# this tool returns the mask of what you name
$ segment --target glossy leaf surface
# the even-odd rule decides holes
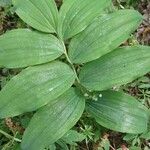
[[[62,94],[71,87],[75,79],[74,73],[70,67],[64,63],[56,61],[51,63],[46,64],[32,67],[30,67],[24,70],[19,74],[11,79],[7,84],[2,90],[0,93],[0,118],[12,117],[21,114],[25,112],[29,112],[35,110],[53,100]]]
[[[94,20],[92,24],[87,27],[83,32],[72,39],[69,49],[69,55],[72,62],[77,63],[85,63],[94,60],[111,51],[118,47],[122,43],[130,37],[130,35],[139,25],[141,23],[142,17],[137,11],[133,10],[120,10],[113,13],[104,15]]]
[[[71,88],[53,102],[51,102],[47,105],[40,109],[33,117],[27,128],[23,137],[22,146],[22,150],[34,150],[41,149],[55,142],[60,138],[71,128],[72,128],[81,116],[83,112],[85,105],[85,101],[83,97],[81,96],[79,92],[72,88]]]
[[[16,11],[16,12],[22,20],[28,24],[32,27],[40,31],[51,33],[51,32],[55,32],[57,27],[58,15],[58,11],[54,0],[13,0],[13,3],[15,7]]]
[[[54,36],[52,35],[44,34],[36,32],[26,29],[16,29],[18,30],[13,30],[5,34],[0,37],[0,66],[10,68],[16,68],[29,66],[48,62],[55,59],[56,58],[63,54],[63,47],[59,40]]]
[[[96,101],[89,101],[87,105],[87,110],[96,120],[99,124],[105,127],[116,131],[130,133],[135,133],[133,134],[141,133],[147,130],[148,119],[149,117],[148,113],[148,109],[139,102],[134,98],[126,94],[120,92],[112,91],[104,91],[102,92],[101,93],[102,97],[98,97],[98,100]]]
[[[147,46],[134,46],[132,47],[127,47],[119,48],[108,54],[98,59],[88,63],[81,69],[80,76],[81,83],[86,87],[91,90],[98,90],[98,91],[102,90],[109,89],[115,86],[119,86],[128,83],[141,76],[149,72],[150,70],[150,48]]]
[[[74,0],[65,0],[60,10],[60,20],[59,24],[58,33],[65,39],[67,39],[71,37],[84,30],[92,21],[95,17],[99,16],[104,9],[111,4],[111,0]]]

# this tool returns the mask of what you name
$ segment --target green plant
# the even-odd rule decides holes
[[[13,117],[26,112],[36,111],[27,128],[24,133],[21,145],[21,150],[40,150],[49,146],[54,148],[53,144],[61,138],[68,131],[74,126],[81,116],[84,110],[88,112],[101,125],[107,128],[118,131],[123,132],[136,134],[146,132],[149,118],[149,110],[134,98],[121,92],[110,90],[115,87],[128,83],[140,76],[144,75],[150,71],[150,51],[149,47],[139,45],[135,46],[118,48],[121,44],[129,38],[131,33],[138,27],[142,20],[141,15],[134,10],[121,10],[106,14],[105,10],[111,5],[111,0],[64,0],[63,4],[58,12],[55,2],[52,0],[13,0],[14,8],[21,19],[35,29],[16,29],[8,32],[0,37],[0,66],[8,68],[22,68],[23,70],[19,74],[14,77],[5,85],[0,93],[0,118]],[[5,135],[8,133],[1,131]],[[18,138],[13,140],[20,141]]]
[[[4,7],[10,5],[11,5],[11,0],[0,0],[0,7]]]

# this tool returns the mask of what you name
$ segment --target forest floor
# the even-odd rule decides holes
[[[150,150],[150,131],[144,135],[123,134],[121,133],[112,131],[102,127],[95,123],[92,119],[88,117],[88,114],[84,114],[77,124],[74,129],[85,135],[85,140],[76,144],[70,145],[69,144],[70,150],[110,150],[108,149],[115,150]],[[124,45],[133,45],[137,43],[144,45],[150,45],[150,0],[113,0],[116,9],[122,9],[126,8],[133,9],[133,8],[139,11],[143,15],[144,19],[142,23],[135,33],[131,36],[129,40],[124,43]],[[133,82],[123,86],[119,88],[132,95],[139,99],[140,102],[144,104],[150,109],[150,74],[146,74],[146,75],[138,79]],[[28,27],[13,11],[13,7],[11,7],[10,3],[3,5],[5,4],[0,2],[0,35],[11,29]],[[30,113],[17,117],[0,120],[0,129],[8,133],[14,137],[19,137],[21,138],[25,128],[27,125],[33,113]],[[17,69],[8,69],[4,68],[0,70],[0,89],[15,75],[21,70]],[[6,135],[0,134],[0,150],[15,150],[17,146],[17,143]],[[61,3],[61,0],[57,0],[58,8]],[[65,142],[64,147],[57,150],[65,150]]]

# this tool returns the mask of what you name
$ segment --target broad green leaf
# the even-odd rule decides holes
[[[41,149],[55,142],[60,138],[69,130],[74,126],[81,116],[83,112],[85,106],[85,102],[84,98],[80,95],[79,91],[75,91],[77,90],[72,88],[66,92],[54,101],[49,103],[49,104],[40,109],[33,117],[29,125],[24,134],[22,142],[22,149],[25,150],[34,150]]]
[[[111,88],[114,86],[119,86],[128,83],[141,76],[149,72],[150,70],[150,48],[147,46],[134,46],[132,47],[127,47],[119,48],[108,54],[94,61],[88,63],[81,69],[80,76],[81,83],[86,87],[91,90],[103,90]]]
[[[65,39],[67,39],[73,36],[82,31],[92,22],[95,17],[99,16],[104,9],[111,3],[111,0],[73,0],[65,0],[60,10],[59,15],[59,23],[58,30],[59,36],[60,36]]]
[[[51,33],[51,32],[55,32],[57,27],[58,15],[58,11],[55,3],[54,0],[13,0],[13,3],[15,7],[17,13],[21,19],[34,28],[40,31]]]
[[[46,105],[48,102],[53,100],[62,94],[71,87],[75,79],[74,73],[70,67],[64,63],[56,61],[47,64],[31,67],[28,68],[24,70],[19,74],[10,80],[4,87],[0,93],[0,118],[3,118],[15,116],[21,114],[25,112],[29,112],[35,110],[40,107]]]
[[[16,29],[18,30],[13,30],[5,34],[0,37],[0,66],[10,68],[16,68],[39,64],[48,62],[52,60],[53,60],[63,54],[63,46],[59,40],[54,36],[52,35],[44,34],[36,32],[26,29]]]
[[[69,49],[69,55],[72,62],[77,63],[83,63],[91,61],[98,58],[107,53],[115,49],[116,48],[123,42],[129,38],[131,33],[138,27],[142,19],[141,15],[136,11],[134,10],[120,10],[113,13],[104,15],[94,20],[92,24],[87,27],[83,32],[72,39]]]
[[[105,91],[101,92],[102,97],[99,97],[97,94],[98,100],[96,101],[92,101],[92,100],[87,103],[87,110],[96,120],[99,124],[105,127],[116,131],[129,133],[138,134],[136,133],[141,133],[147,130],[147,126],[149,117],[148,113],[148,109],[134,98],[126,94],[120,92],[112,91]]]

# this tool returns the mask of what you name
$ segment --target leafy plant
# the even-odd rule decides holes
[[[111,5],[111,0],[64,0],[59,12],[53,0],[25,0],[13,0],[14,7],[19,17],[32,27],[31,29],[16,29],[8,32],[0,37],[0,66],[8,68],[22,68],[23,70],[19,74],[14,77],[5,85],[0,93],[0,118],[13,117],[27,112],[36,111],[27,128],[24,133],[21,145],[21,150],[40,150],[49,146],[55,148],[53,144],[61,138],[74,126],[81,116],[84,110],[88,112],[99,124],[107,128],[117,131],[135,134],[146,132],[149,118],[149,110],[134,98],[122,92],[114,91],[109,89],[128,83],[150,71],[150,51],[149,47],[140,45],[127,47],[118,48],[121,44],[129,38],[131,33],[138,27],[142,20],[142,16],[137,11],[125,9],[106,14],[105,10]]]
[[[2,7],[6,6],[11,5],[12,1],[13,0],[0,0],[0,7]]]

